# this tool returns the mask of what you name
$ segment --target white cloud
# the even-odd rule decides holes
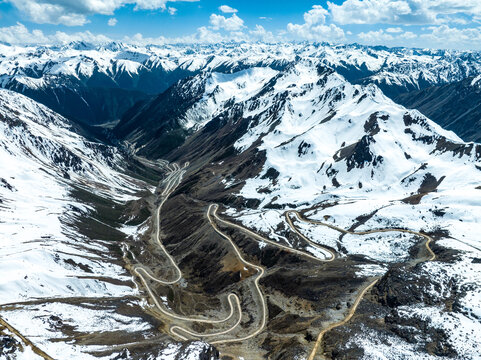
[[[223,29],[227,31],[236,31],[241,30],[244,26],[244,21],[240,18],[234,13],[229,19],[221,15],[213,14],[210,17],[210,24],[212,25],[212,29],[217,30]]]
[[[0,41],[6,42],[15,45],[26,45],[31,44],[40,45],[65,44],[74,41],[81,41],[98,44],[112,41],[111,39],[103,35],[96,35],[88,31],[69,34],[59,31],[50,35],[45,35],[40,29],[29,31],[22,23],[17,23],[16,25],[0,28]]]
[[[176,14],[178,10],[176,8],[172,7],[168,7],[168,11],[170,15],[174,15]]]
[[[460,28],[450,27],[447,25],[441,25],[427,28],[431,33],[420,34],[420,38],[428,42],[434,46],[438,46],[444,48],[455,48],[459,49],[472,48],[474,47],[478,49],[480,48],[481,40],[481,27],[458,29]]]
[[[328,1],[328,7],[334,22],[341,24],[377,24],[381,23],[390,24],[438,24],[450,22],[454,22],[458,23],[465,22],[467,17],[475,19],[481,16],[481,1],[477,0],[345,0],[342,4],[338,5]]]
[[[387,28],[385,31],[389,33],[400,33],[404,31],[399,27],[395,27],[397,28]]]
[[[387,33],[382,29],[376,31],[362,32],[357,35],[359,39],[360,39],[366,43],[371,44],[378,44],[391,41],[395,38],[391,35]]]
[[[172,2],[184,1],[185,2],[195,2],[200,0],[82,0],[5,0],[13,5],[23,13],[27,15],[32,21],[38,23],[61,24],[69,26],[80,26],[89,22],[88,16],[96,14],[109,15],[113,15],[116,9],[128,4],[135,4],[135,10],[154,10],[156,9],[167,10],[166,4]]]
[[[113,27],[114,26],[118,23],[118,20],[115,18],[110,18],[108,21],[108,25]]]
[[[319,5],[314,5],[312,9],[305,13],[304,14],[304,20],[306,24],[311,25],[320,24],[318,23],[324,24],[326,19],[327,14],[328,16],[328,11],[321,6]]]
[[[259,25],[256,25],[255,29],[248,32],[250,33],[251,39],[271,43],[276,41],[276,39],[272,32],[266,30],[263,26]]]
[[[221,5],[219,8],[220,11],[224,13],[237,13],[238,11],[238,10],[227,5]]]
[[[131,37],[127,36],[123,39],[124,42],[141,46],[152,45],[175,44],[185,44],[208,43],[217,43],[235,41],[250,41],[250,36],[240,31],[232,32],[226,35],[222,35],[222,34],[206,27],[201,27],[193,34],[180,37],[170,38],[166,38],[162,36],[156,38],[148,37],[143,37],[143,35],[139,33]]]
[[[264,20],[269,21],[273,19],[270,17],[269,17],[262,16],[258,18],[261,20]]]
[[[412,40],[418,38],[418,34],[417,36],[415,33],[408,31],[405,32],[399,35],[400,40],[401,39]]]
[[[295,37],[309,40],[324,41],[339,41],[345,39],[344,30],[333,24],[326,25],[326,18],[328,15],[328,11],[319,5],[314,5],[313,8],[304,14],[304,24],[295,24],[289,23],[287,26],[287,31]]]
[[[356,35],[363,43],[370,45],[379,45],[381,44],[393,46],[395,45],[411,47],[419,46],[419,44],[415,42],[419,36],[412,32],[408,31],[404,31],[399,28],[389,28],[385,30],[381,29],[376,31],[362,32]]]

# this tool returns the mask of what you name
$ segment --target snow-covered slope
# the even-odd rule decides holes
[[[333,68],[352,82],[377,83],[387,95],[391,96],[431,86],[459,81],[469,76],[481,74],[481,54],[477,52],[437,51],[416,49],[371,47],[356,45],[340,45],[297,43],[273,44],[260,44],[173,45],[141,47],[117,43],[95,46],[83,43],[73,43],[66,46],[30,47],[11,46],[0,44],[0,87],[20,92],[29,96],[69,118],[88,123],[98,123],[118,120],[129,107],[149,94],[157,94],[165,90],[179,80],[203,71],[212,71],[227,73],[253,67],[269,67],[279,70],[298,59],[316,59]]]
[[[286,237],[273,234],[289,227],[284,214],[287,209],[301,210],[306,217],[353,231],[365,231],[374,229],[399,228],[428,233],[435,238],[438,254],[448,254],[431,263],[419,264],[413,273],[418,293],[411,295],[412,302],[396,309],[402,318],[410,310],[419,323],[425,314],[430,313],[431,321],[421,326],[446,334],[445,342],[462,358],[475,359],[478,349],[467,332],[448,330],[468,324],[473,333],[481,335],[481,324],[474,315],[480,307],[467,300],[448,314],[455,326],[446,321],[443,305],[450,296],[466,299],[477,299],[481,290],[475,281],[481,246],[478,235],[481,231],[481,144],[465,143],[453,133],[443,129],[417,111],[407,109],[393,102],[375,85],[353,85],[335,71],[317,60],[301,59],[281,70],[263,68],[231,74],[200,75],[188,81],[193,84],[204,83],[202,96],[196,95],[199,100],[185,112],[192,119],[199,119],[198,129],[185,144],[170,155],[174,158],[183,156],[197,166],[209,158],[205,175],[196,174],[191,181],[197,183],[195,196],[208,196],[205,187],[211,186],[212,176],[221,177],[223,192],[234,194],[236,198],[222,197],[228,213],[246,226],[285,244]],[[335,249],[341,258],[360,259],[357,276],[365,279],[384,275],[389,279],[391,266],[408,266],[421,240],[417,237],[399,233],[380,233],[360,236],[351,234],[343,235],[332,229],[314,224],[298,224],[317,243]],[[357,338],[355,334],[346,346],[366,348],[366,358],[373,347],[381,351],[381,343],[391,342],[405,348],[408,353],[427,353],[425,342],[410,350],[406,341],[393,335],[381,338],[374,328],[364,330],[371,338]],[[440,287],[443,282],[462,284],[460,293],[431,293],[430,297],[424,293]],[[306,249],[316,256],[325,257],[309,245]],[[473,262],[471,270],[463,272],[464,264]],[[204,175],[209,179],[205,184],[200,181]],[[389,359],[399,359],[393,354]]]
[[[19,94],[1,89],[0,94],[0,234],[0,318],[43,351],[55,359],[89,359],[110,358],[126,351],[110,346],[112,339],[119,345],[157,337],[155,326],[141,308],[143,302],[130,274],[124,267],[120,247],[122,239],[135,232],[136,227],[123,226],[120,220],[122,205],[138,198],[139,191],[153,189],[150,185],[126,175],[128,161],[118,150],[99,144],[89,142],[73,132],[67,120],[43,106]],[[189,354],[196,359],[210,348],[204,343],[185,345],[168,342],[161,338],[153,340],[157,343],[138,357],[153,355],[167,359]],[[2,329],[2,341],[8,341],[12,348],[0,349],[0,357],[37,359],[31,348],[13,333]]]

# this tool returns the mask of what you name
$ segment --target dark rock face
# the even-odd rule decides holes
[[[366,133],[367,133],[371,136],[373,136],[379,133],[380,131],[378,120],[378,115],[379,114],[375,113],[371,115],[367,122],[364,125],[364,129]],[[385,115],[380,118],[386,120],[387,118]]]
[[[218,350],[211,345],[198,341],[193,341],[183,345],[181,350],[180,350],[178,355],[176,356],[175,360],[191,359],[200,360],[218,360],[220,359]]]
[[[9,190],[13,192],[14,191],[16,191],[16,189],[11,185],[3,178],[0,178],[0,186],[1,186],[8,189]]]
[[[420,111],[429,118],[448,130],[454,131],[458,135],[465,141],[470,141],[481,142],[481,87],[479,84],[471,85],[473,78],[468,78],[462,81],[444,85],[431,87],[421,90],[404,93],[393,97],[396,102],[410,108],[416,109]]]
[[[370,149],[370,144],[376,140],[370,135],[363,136],[359,142],[350,145],[343,148],[337,152],[334,156],[334,160],[337,162],[341,161],[345,161],[347,165],[347,170],[348,172],[355,168],[363,168],[369,164],[376,166],[378,163],[383,161],[381,156],[374,156]],[[373,125],[374,128],[377,127]]]
[[[405,266],[395,268],[387,272],[373,289],[373,293],[381,305],[390,309],[384,319],[387,329],[408,342],[422,346],[423,351],[440,356],[454,357],[458,355],[449,342],[449,337],[444,331],[431,325],[429,318],[418,316],[407,317],[401,313],[400,308],[406,306],[417,306],[421,304],[425,306],[434,306],[444,308],[448,312],[453,311],[452,305],[455,298],[459,297],[459,289],[454,279],[450,279],[447,283],[442,280],[434,281],[425,276],[422,266],[418,265],[408,270]],[[446,256],[441,253],[441,257]]]
[[[136,104],[133,108],[129,109],[125,114],[118,125],[114,129],[114,134],[120,139],[135,142],[139,147],[144,146],[139,153],[145,155],[159,157],[166,154],[182,144],[185,140],[189,132],[183,128],[180,122],[187,109],[199,101],[203,94],[205,87],[205,78],[198,81],[191,81],[192,79],[183,80],[163,93],[151,100]]]
[[[0,335],[0,357],[3,358],[10,359],[12,355],[15,359],[15,355],[13,355],[16,352],[20,345],[19,342],[12,337],[7,335]]]
[[[403,305],[412,305],[424,301],[424,295],[420,290],[420,285],[418,282],[418,277],[409,272],[406,272],[404,268],[398,268],[389,271],[378,283],[373,291],[378,296],[380,304],[393,308]],[[427,280],[425,285],[428,284]]]

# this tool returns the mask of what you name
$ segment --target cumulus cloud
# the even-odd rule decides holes
[[[328,8],[333,19],[333,21],[339,24],[376,24],[380,23],[389,24],[440,24],[450,22],[464,22],[466,17],[475,19],[481,16],[481,2],[478,0],[347,0],[338,5],[328,1]]]
[[[118,20],[115,18],[110,18],[108,21],[108,25],[113,27],[114,26],[117,24]]]
[[[238,10],[227,5],[221,5],[219,8],[220,11],[224,13],[237,13],[238,11]]]
[[[398,36],[399,39],[410,40],[412,40],[418,38],[418,35],[412,32],[409,31],[405,31],[407,32],[404,32]]]
[[[11,3],[19,10],[30,18],[34,22],[38,23],[61,24],[69,26],[79,26],[88,23],[88,16],[96,14],[111,15],[119,8],[128,4],[135,4],[135,10],[154,10],[156,9],[167,10],[166,3],[179,1],[190,2],[195,2],[200,0],[89,0],[85,1],[73,0],[4,0]]]
[[[304,24],[297,24],[289,23],[287,26],[287,31],[295,37],[309,40],[324,41],[336,41],[343,40],[345,37],[344,30],[333,24],[326,25],[326,18],[328,15],[328,11],[319,5],[314,5],[313,8],[304,14]]]
[[[204,26],[197,29],[195,33],[190,35],[178,37],[168,38],[162,36],[158,37],[144,37],[142,34],[138,33],[131,37],[127,36],[123,38],[124,42],[141,46],[152,45],[177,44],[210,43],[235,42],[244,41],[250,41],[251,36],[241,31],[231,32],[225,35],[222,34],[207,27]]]
[[[168,11],[170,15],[175,15],[177,12],[178,11],[177,8],[172,7],[168,7]]]
[[[400,33],[404,31],[399,27],[394,28],[390,27],[392,28],[388,28],[387,27],[386,32],[391,33]]]
[[[418,38],[418,36],[412,32],[408,31],[404,31],[400,28],[389,28],[385,30],[380,29],[376,31],[362,32],[356,36],[364,43],[371,45],[387,44],[392,45],[396,45],[411,46],[413,45],[412,41]]]
[[[393,36],[381,29],[376,31],[362,32],[357,35],[359,39],[360,39],[365,42],[371,44],[377,44],[391,41],[395,38]]]
[[[64,44],[74,41],[82,41],[97,44],[106,43],[113,40],[103,35],[96,35],[88,31],[84,32],[79,32],[68,34],[64,32],[58,31],[50,35],[45,35],[40,29],[29,31],[22,23],[17,23],[16,25],[0,28],[0,41],[2,41],[14,45],[41,45]]]
[[[237,31],[241,30],[244,26],[244,21],[234,13],[229,19],[224,16],[215,14],[210,15],[210,22],[212,29],[217,30],[223,29],[227,31]]]
[[[458,29],[460,28],[451,27],[447,25],[442,25],[438,26],[428,27],[429,33],[420,34],[420,38],[435,46],[453,48],[471,48],[475,47],[479,49],[481,42],[481,27]]]
[[[249,32],[251,39],[271,43],[276,41],[277,40],[275,36],[274,36],[272,32],[266,30],[263,26],[259,25],[256,25],[255,29],[250,31]]]

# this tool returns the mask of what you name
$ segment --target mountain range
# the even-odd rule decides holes
[[[323,44],[226,44],[194,46],[178,45],[139,47],[117,43],[102,46],[74,43],[59,47],[16,47],[0,44],[0,159],[1,164],[0,199],[3,279],[0,283],[2,332],[3,356],[52,358],[159,359],[314,359],[320,357],[335,359],[478,359],[481,330],[481,248],[478,238],[481,228],[481,148],[477,114],[481,53]]]
[[[429,50],[401,48],[371,47],[354,44],[350,45],[332,45],[320,43],[248,44],[202,45],[189,46],[175,45],[141,47],[119,43],[111,43],[99,46],[81,42],[75,42],[63,46],[25,47],[4,45],[0,44],[0,87],[20,92],[47,106],[66,117],[84,125],[98,125],[117,121],[137,102],[163,92],[180,80],[204,72],[230,73],[253,67],[267,67],[280,70],[301,58],[317,60],[335,70],[352,83],[366,84],[375,83],[387,95],[396,100],[402,95],[432,87],[454,83],[481,74],[481,53],[472,51]],[[440,109],[426,114],[435,120],[441,117],[444,112]],[[456,117],[463,116],[452,107]],[[416,105],[406,101],[405,106]],[[459,130],[455,126],[448,130]]]

